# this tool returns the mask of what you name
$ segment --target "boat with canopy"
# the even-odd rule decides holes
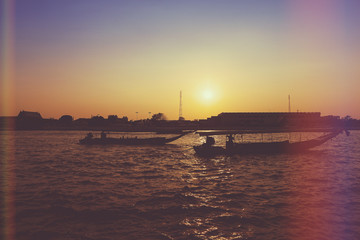
[[[206,136],[206,142],[201,145],[193,147],[196,153],[197,154],[203,156],[224,155],[243,154],[265,154],[288,153],[294,153],[303,152],[320,145],[335,137],[344,131],[345,131],[348,136],[349,132],[346,130],[342,129],[330,129],[326,130],[308,130],[305,132],[318,132],[322,131],[327,133],[314,139],[302,141],[295,142],[291,142],[288,140],[283,141],[259,142],[252,142],[240,143],[234,142],[235,136],[236,135],[260,133],[283,133],[287,131],[198,131],[197,133],[201,136]],[[226,135],[226,144],[225,148],[221,146],[214,146],[215,142],[213,135]]]

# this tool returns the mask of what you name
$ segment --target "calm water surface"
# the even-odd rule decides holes
[[[78,140],[85,136],[86,132],[26,131],[0,132],[13,140],[15,153],[14,180],[16,184],[13,201],[15,209],[16,239],[153,239],[360,239],[360,131],[353,131],[349,137],[342,135],[318,148],[303,154],[255,155],[227,157],[223,156],[207,159],[195,156],[191,147],[202,142],[196,134],[190,134],[168,145],[156,147],[146,146],[84,146],[77,144]]]

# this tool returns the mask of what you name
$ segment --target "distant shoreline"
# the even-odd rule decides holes
[[[274,132],[312,131],[316,130],[327,131],[335,129],[360,130],[360,120],[353,119],[349,116],[342,118],[338,116],[326,116],[322,117],[320,112],[290,112],[286,113],[282,112],[270,112],[232,113],[224,112],[206,119],[200,120],[166,120],[161,113],[155,114],[153,118],[133,121],[129,121],[127,117],[118,118],[116,115],[109,115],[107,119],[100,116],[95,116],[89,119],[78,119],[74,120],[72,116],[68,115],[64,115],[59,119],[43,119],[40,113],[36,112],[21,111],[18,116],[8,117],[0,117],[0,130],[26,130],[71,131],[96,131],[129,132],[153,132],[167,134],[176,134],[191,130],[231,130],[269,132],[276,131]]]
[[[266,133],[277,132],[317,132],[328,131],[332,129],[337,129],[342,127],[332,126],[334,127],[318,128],[274,128],[229,128],[223,127],[201,128],[124,128],[120,129],[100,128],[50,128],[28,129],[2,128],[0,128],[0,131],[77,131],[92,132],[90,131],[98,132],[102,131],[109,132],[152,132],[160,134],[177,134],[185,131],[218,130],[228,130],[251,131],[257,131]],[[360,130],[360,126],[353,127],[345,128],[343,129],[354,131]]]

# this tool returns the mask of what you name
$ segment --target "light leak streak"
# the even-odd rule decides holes
[[[1,239],[7,240],[11,240],[15,239],[15,224],[14,217],[15,213],[14,202],[15,178],[14,171],[14,141],[12,127],[13,129],[12,123],[7,119],[2,127],[9,129],[1,132],[0,147],[1,161],[1,190],[2,196],[1,200],[2,210],[1,209],[3,226],[1,235]],[[0,65],[1,75],[0,85],[1,93],[0,114],[3,116],[11,116],[14,102],[13,99],[13,70],[14,56],[13,52],[14,48],[13,34],[14,28],[14,12],[15,0],[5,0],[2,7],[3,11],[1,14],[3,26],[1,26],[3,39],[2,37],[0,47],[1,58]]]

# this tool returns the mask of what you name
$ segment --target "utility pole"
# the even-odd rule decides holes
[[[182,113],[182,92],[180,89],[180,97],[179,112],[179,120],[183,120]]]
[[[136,120],[138,120],[138,112],[136,112]]]

